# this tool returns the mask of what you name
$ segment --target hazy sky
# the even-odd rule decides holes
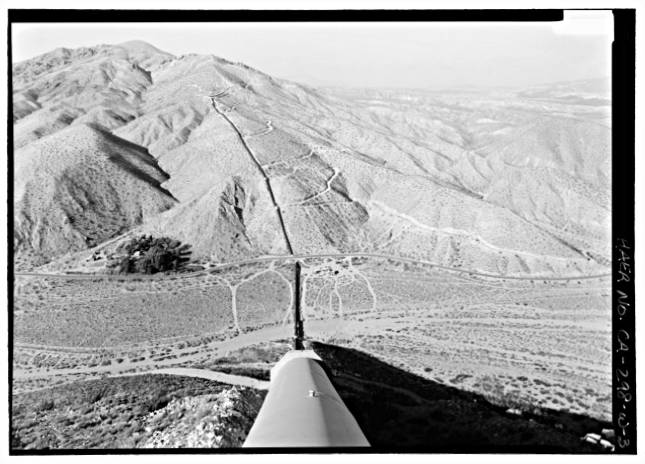
[[[161,49],[176,55],[189,53],[212,54],[234,61],[240,61],[272,75],[312,85],[347,86],[436,88],[462,86],[523,86],[546,82],[610,76],[611,13],[583,12],[560,23],[259,23],[176,23],[12,24],[13,60],[17,62],[59,47],[71,48],[106,43],[117,43],[136,39],[146,41]]]

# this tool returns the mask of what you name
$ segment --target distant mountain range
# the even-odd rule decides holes
[[[608,85],[583,81],[541,86],[517,92],[336,91],[316,89],[272,77],[250,67],[213,56],[194,55],[174,56],[137,41],[86,48],[60,49],[13,65],[15,253],[17,269],[29,269],[70,258],[130,233],[172,236],[193,246],[193,258],[222,262],[268,255],[304,255],[359,252],[408,257],[457,268],[506,275],[572,275],[607,272],[610,261],[611,166]]]

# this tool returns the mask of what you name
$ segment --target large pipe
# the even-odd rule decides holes
[[[366,447],[370,446],[358,424],[336,391],[324,370],[321,359],[311,350],[294,350],[285,355],[272,370],[269,391],[243,446],[248,447]]]
[[[293,348],[296,350],[303,350],[304,348],[303,342],[304,338],[304,327],[301,310],[300,301],[300,297],[301,289],[300,285],[301,269],[301,265],[298,260],[295,264],[295,270],[294,277],[295,281],[294,290],[294,341]]]

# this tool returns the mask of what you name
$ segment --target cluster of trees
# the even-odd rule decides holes
[[[189,244],[183,244],[179,241],[168,237],[154,238],[150,235],[142,235],[118,246],[117,255],[108,262],[108,268],[114,273],[124,274],[131,273],[153,274],[158,272],[175,271],[181,270],[190,259],[191,249]]]

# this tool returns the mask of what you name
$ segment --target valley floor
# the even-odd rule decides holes
[[[313,258],[303,259],[303,315],[308,339],[331,342],[360,350],[424,378],[481,394],[495,403],[521,409],[544,408],[570,411],[608,420],[611,414],[610,283],[606,277],[551,280],[518,280],[449,272],[420,263],[363,257]],[[27,276],[17,277],[14,316],[14,393],[31,391],[77,380],[153,371],[161,369],[206,367],[227,373],[249,372],[266,380],[270,366],[289,348],[286,342],[292,334],[293,290],[293,266],[290,260],[278,259],[266,262],[251,263],[182,278],[171,276],[153,280],[88,279],[82,280]],[[232,353],[265,344],[280,346],[277,354],[264,362],[254,359],[221,361]]]

